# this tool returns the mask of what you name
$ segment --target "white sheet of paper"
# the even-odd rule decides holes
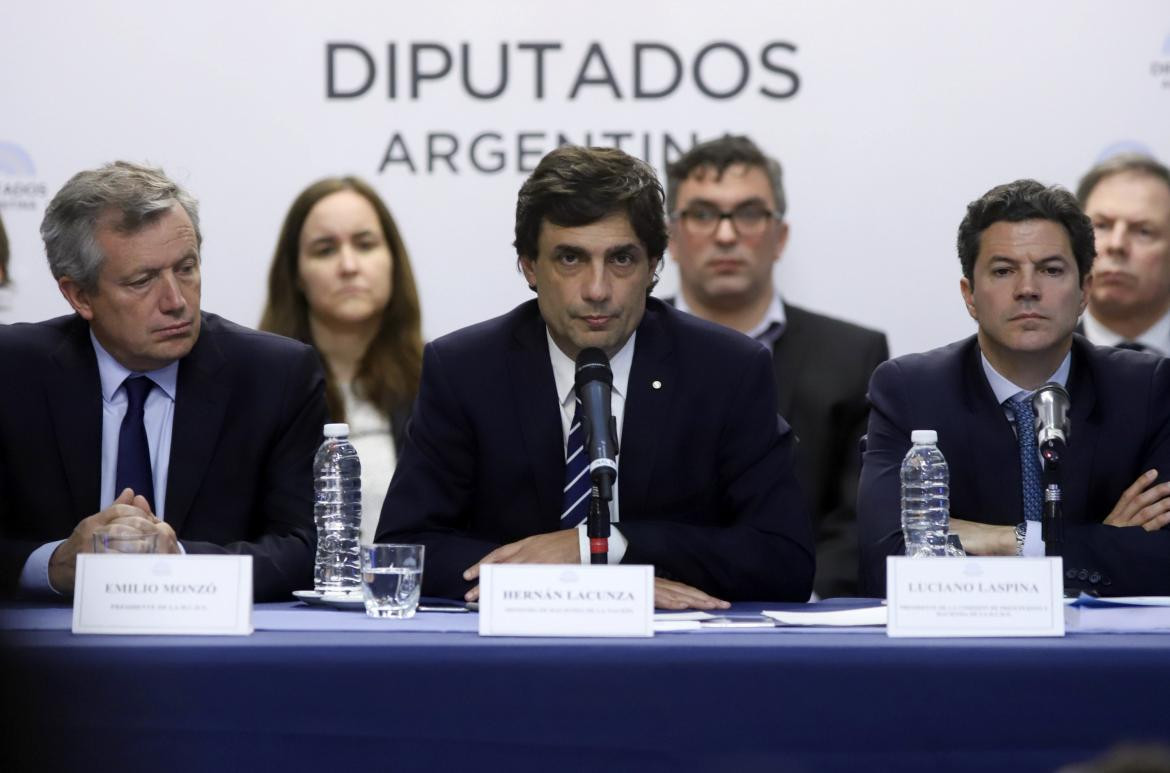
[[[884,626],[887,620],[887,609],[884,605],[854,609],[823,611],[763,611],[763,614],[785,625],[800,626],[828,626],[839,627]]]

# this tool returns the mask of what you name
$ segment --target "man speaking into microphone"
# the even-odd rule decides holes
[[[608,563],[654,564],[658,607],[717,609],[734,599],[806,600],[811,590],[813,563],[810,518],[792,471],[792,432],[777,414],[770,356],[757,342],[677,311],[650,297],[668,243],[662,189],[650,166],[618,150],[565,146],[549,153],[519,190],[514,238],[519,268],[537,297],[502,316],[437,339],[426,347],[421,386],[406,441],[382,511],[376,540],[418,542],[427,546],[423,594],[477,599],[479,568],[484,563],[588,563],[589,545],[585,524],[589,508],[589,454],[575,386],[578,354],[597,348],[609,360],[616,474],[612,487]]]
[[[899,470],[914,429],[934,429],[949,468],[951,531],[959,535],[967,554],[1042,556],[1046,553],[1041,522],[1044,505],[1041,451],[1059,451],[1063,525],[1058,524],[1066,586],[1111,595],[1170,594],[1170,500],[1170,359],[1094,345],[1073,332],[1086,301],[1094,255],[1094,227],[1068,191],[1026,179],[994,188],[970,204],[958,232],[962,298],[978,329],[975,336],[934,350],[891,360],[876,368],[869,385],[871,408],[858,501],[862,588],[868,595],[885,595],[885,557],[904,552],[900,523]],[[1045,449],[1046,440],[1061,436],[1061,447]]]

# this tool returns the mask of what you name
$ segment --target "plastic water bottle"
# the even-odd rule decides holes
[[[948,555],[947,544],[949,521],[949,473],[947,463],[937,447],[937,433],[933,430],[914,430],[911,435],[913,445],[904,458],[901,468],[901,513],[907,557],[942,556]]]
[[[323,593],[360,593],[361,583],[360,557],[361,495],[361,465],[356,451],[348,439],[349,429],[346,423],[331,423],[324,426],[324,441],[317,451],[314,462],[315,518],[318,541],[314,571],[314,590]]]

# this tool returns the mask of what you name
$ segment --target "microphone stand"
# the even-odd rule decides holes
[[[1045,556],[1062,556],[1063,530],[1061,459],[1064,444],[1053,441],[1042,444],[1041,455],[1043,466],[1044,501],[1042,520],[1042,537],[1045,543]]]

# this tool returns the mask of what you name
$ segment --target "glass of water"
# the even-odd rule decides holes
[[[381,618],[408,618],[414,615],[418,606],[420,596],[424,557],[424,546],[404,544],[370,544],[361,546],[362,590],[367,616]]]

